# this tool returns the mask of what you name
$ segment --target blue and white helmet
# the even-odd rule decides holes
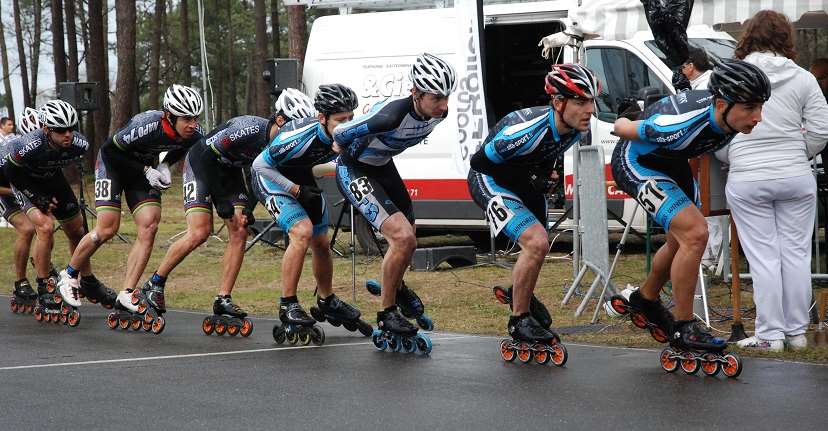
[[[41,125],[51,128],[71,128],[76,126],[78,122],[78,117],[76,109],[70,104],[62,100],[55,99],[47,102],[39,109],[39,118]]]
[[[456,87],[456,73],[453,67],[446,61],[434,55],[427,53],[422,53],[414,62],[410,71],[410,79],[417,90],[442,96],[448,96],[453,92]]]

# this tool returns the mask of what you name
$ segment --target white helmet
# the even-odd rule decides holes
[[[42,128],[42,126],[39,117],[39,111],[33,108],[26,107],[23,112],[20,116],[18,122],[18,127],[22,133],[22,134],[26,134],[36,130]]]
[[[194,117],[198,117],[201,113],[203,109],[203,103],[201,95],[193,88],[177,84],[173,84],[166,91],[164,95],[163,105],[163,109],[176,116]]]
[[[313,103],[309,97],[303,93],[293,88],[285,88],[278,97],[275,103],[276,114],[280,113],[292,120],[315,116],[317,113],[313,106]]]
[[[55,99],[47,102],[39,109],[39,120],[41,125],[52,128],[71,128],[77,125],[78,121],[78,117],[77,112],[72,105],[62,100]]]
[[[417,90],[434,94],[441,96],[449,96],[454,90],[456,86],[456,74],[454,69],[449,63],[434,55],[426,53],[422,53],[414,62],[410,71],[410,79]]]

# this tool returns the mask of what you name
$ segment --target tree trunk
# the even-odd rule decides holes
[[[36,104],[39,66],[40,47],[41,43],[42,25],[42,6],[40,0],[36,0],[33,2],[34,22],[34,34],[31,55],[31,82],[30,89],[33,104]]]
[[[227,62],[229,79],[229,94],[228,101],[229,117],[232,118],[238,115],[238,106],[237,102],[238,98],[235,75],[235,40],[234,27],[232,21],[232,2],[226,2],[227,7],[226,12],[227,21],[229,29],[227,41],[227,50],[230,61]]]
[[[255,66],[253,70],[252,69],[256,99],[256,115],[266,117],[269,113],[268,105],[269,99],[269,94],[267,82],[262,78],[266,62],[266,55],[260,55],[266,53],[268,49],[266,25],[267,16],[266,11],[266,0],[254,0],[255,47],[255,52],[261,54],[255,55]]]
[[[110,128],[115,129],[122,126],[136,113],[135,104],[137,95],[136,82],[136,64],[135,60],[136,42],[136,3],[131,0],[116,0],[116,19],[118,24],[116,29],[117,49],[117,77],[116,81],[114,114]]]
[[[28,78],[28,70],[26,64],[26,56],[24,48],[23,33],[21,23],[19,0],[13,0],[13,10],[17,43],[19,63],[19,67],[21,76],[21,81],[23,97],[23,102],[25,107],[33,107]]]
[[[63,8],[63,0],[51,0],[51,16],[52,20],[51,27],[53,46],[53,58],[55,78],[56,83],[67,81],[67,65],[64,39]]]
[[[181,76],[181,84],[189,86],[191,85],[192,66],[190,53],[189,34],[188,0],[182,0],[180,13],[181,23],[181,49],[179,53],[180,57],[182,71]]]
[[[0,56],[2,60],[2,66],[3,80],[5,95],[5,99],[8,115],[11,118],[17,121],[15,113],[12,92],[11,88],[9,64],[5,39],[5,29],[1,18],[0,21]],[[1,7],[0,9],[0,17],[3,16]]]
[[[161,42],[161,25],[165,11],[165,0],[156,0],[155,5],[155,20],[156,24],[152,35],[149,74],[149,106],[154,107],[158,106],[159,91]]]
[[[306,46],[307,30],[305,6],[287,6],[288,23],[289,57],[299,59],[299,76],[301,76],[303,65]]]
[[[280,28],[279,21],[278,0],[271,0],[271,17],[272,37],[272,41],[273,47],[272,54],[274,58],[280,58]]]
[[[110,105],[109,84],[105,60],[107,54],[104,33],[104,0],[88,0],[88,49],[87,58],[88,80],[98,83],[99,91],[98,109],[93,112],[93,119],[90,130],[90,141],[93,145],[90,159],[94,159],[100,145],[107,137],[110,120]]]
[[[246,93],[245,97],[246,105],[246,112],[255,112],[257,98],[255,94],[256,86],[253,81],[256,68],[256,62],[254,59],[253,50],[248,54],[247,63],[247,69],[248,71],[246,83]]]
[[[103,41],[105,50],[104,61],[105,71],[107,78],[110,76],[110,68],[109,57],[108,53],[111,48],[108,37],[109,33],[109,0],[103,0],[102,20],[103,26]],[[106,128],[106,133],[110,132]]]
[[[67,81],[77,82],[79,79],[78,72],[79,66],[79,62],[77,46],[77,38],[75,14],[75,0],[66,0],[64,4],[65,12],[65,22],[68,46],[67,75]]]

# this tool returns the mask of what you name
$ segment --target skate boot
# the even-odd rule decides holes
[[[34,316],[37,321],[41,322],[64,323],[71,327],[75,327],[79,324],[81,317],[79,312],[76,307],[69,305],[60,294],[57,287],[57,281],[55,277],[49,277],[46,279],[37,279],[37,285],[38,303],[34,309]]]
[[[274,339],[279,345],[286,341],[291,344],[301,343],[303,345],[309,345],[312,340],[314,344],[321,346],[325,340],[325,336],[324,332],[314,319],[307,314],[298,302],[280,302],[279,321],[275,325],[273,329],[273,335]]]
[[[733,378],[738,377],[742,370],[742,360],[737,354],[724,352],[728,345],[725,340],[711,335],[703,327],[702,322],[695,320],[676,321],[670,339],[670,346],[661,352],[660,359],[662,368],[669,373],[675,372],[680,367],[686,374],[695,374],[700,368],[706,376],[715,376],[720,370],[728,377]]]
[[[673,322],[673,317],[669,310],[662,304],[660,300],[650,301],[642,297],[639,289],[635,289],[627,297],[623,295],[613,295],[610,300],[610,305],[614,311],[620,315],[630,314],[630,319],[635,326],[642,329],[648,329],[652,337],[657,341],[661,343],[665,343],[669,341],[667,334],[671,333]]]
[[[541,326],[547,329],[551,328],[552,320],[550,313],[544,304],[538,300],[536,296],[533,293],[530,302],[530,313]],[[496,286],[492,289],[496,298],[500,303],[509,305],[511,311],[512,307],[512,287],[504,288],[500,286]]]
[[[407,287],[404,281],[402,281],[401,287],[397,292],[395,302],[403,316],[409,319],[415,319],[417,323],[423,330],[430,331],[434,330],[434,324],[431,318],[424,312],[424,304],[416,293]],[[376,280],[370,279],[366,281],[366,288],[373,296],[381,296],[382,284]]]
[[[136,331],[143,328],[147,332],[159,334],[164,330],[166,322],[162,315],[166,311],[164,299],[164,286],[148,280],[141,289],[126,289],[118,294],[113,311],[107,316],[107,325],[113,330],[119,327],[124,330],[130,328]]]
[[[500,341],[500,350],[502,358],[509,363],[517,358],[524,364],[530,363],[534,359],[536,363],[544,365],[550,362],[557,366],[563,366],[569,357],[565,347],[560,341],[560,337],[554,332],[545,328],[529,313],[524,313],[518,316],[510,316],[507,329],[512,339],[505,339]]]
[[[381,351],[387,349],[390,351],[408,353],[416,353],[422,355],[428,355],[432,349],[432,342],[428,336],[418,332],[418,328],[409,322],[400,312],[396,306],[393,306],[388,309],[377,313],[377,329],[373,330],[372,340],[376,348]]]
[[[13,313],[32,314],[37,303],[38,295],[32,288],[28,280],[22,279],[15,282],[14,287],[13,294],[10,300],[10,308]]]
[[[79,307],[81,304],[81,297],[79,289],[79,280],[69,275],[66,270],[62,270],[57,278],[57,285],[60,295],[67,304],[74,307]]]
[[[95,304],[99,303],[106,309],[112,309],[115,303],[116,293],[101,282],[93,275],[81,276],[79,291],[81,297],[85,297],[90,303]]]
[[[204,318],[202,325],[202,329],[206,336],[214,332],[218,335],[222,335],[226,332],[231,336],[235,336],[240,333],[243,337],[247,337],[253,332],[253,325],[252,321],[246,318],[247,313],[234,303],[230,295],[223,296],[219,295],[215,297],[213,305],[213,315]]]
[[[342,326],[349,331],[353,332],[358,330],[365,337],[371,336],[373,332],[373,327],[368,323],[360,319],[361,313],[357,308],[341,300],[334,293],[326,299],[317,298],[317,306],[310,307],[310,314],[317,322],[323,322],[326,320],[332,325],[336,327]]]

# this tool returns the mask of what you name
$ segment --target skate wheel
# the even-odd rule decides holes
[[[137,289],[133,290],[131,294],[130,301],[133,305],[138,305],[140,301],[140,296]]]
[[[141,303],[137,304],[137,308],[136,312],[140,314],[143,314],[147,312],[147,304],[144,302],[139,302]]]
[[[68,319],[68,314],[61,314],[59,317],[60,324],[61,323],[66,324]]]
[[[227,330],[228,335],[232,336],[236,336],[239,332],[241,327],[237,325],[231,325],[228,325]]]
[[[533,346],[535,362],[540,365],[545,365],[551,360],[551,356],[547,350],[546,345],[539,343]]]
[[[633,325],[641,329],[643,329],[647,328],[647,324],[648,324],[646,317],[642,314],[637,312],[634,312],[631,316],[631,321]]]
[[[120,318],[119,321],[119,326],[122,330],[126,330],[129,326],[130,324],[130,320],[126,318]]]
[[[715,376],[720,370],[721,366],[717,359],[716,355],[712,354],[705,354],[701,361],[701,368],[703,373],[708,376]]]
[[[151,329],[152,333],[157,335],[164,331],[165,325],[165,320],[163,317],[159,316],[152,322]]]
[[[34,317],[36,321],[41,322],[43,318],[43,315],[40,307],[36,307],[34,311]]]
[[[369,324],[363,321],[359,321],[357,327],[358,330],[363,336],[368,337],[372,335],[374,331],[372,326]]]
[[[739,376],[742,370],[742,360],[736,353],[730,353],[726,355],[725,354],[724,359],[726,362],[721,368],[725,375],[730,378],[735,378]]]
[[[372,330],[372,341],[374,345],[378,350],[382,351],[387,348],[387,342],[384,338],[381,331],[378,329]]]
[[[431,318],[424,314],[422,315],[416,319],[417,324],[424,330],[429,331],[433,331],[434,329],[434,324]]]
[[[416,351],[416,345],[414,341],[409,337],[402,337],[401,340],[401,351],[405,353],[412,353]]]
[[[227,331],[227,327],[226,323],[220,320],[215,323],[215,332],[216,334],[221,336],[222,335]]]
[[[627,303],[625,299],[620,296],[613,296],[610,300],[610,305],[613,310],[620,315],[624,315],[627,314]]]
[[[26,305],[24,313],[31,314],[32,314],[33,310],[34,310],[34,306],[30,304],[29,304],[27,305]]]
[[[527,343],[522,342],[518,345],[517,356],[519,361],[526,364],[532,361],[533,355],[532,351]]]
[[[58,295],[54,295],[54,302],[59,305],[63,303],[63,300],[62,296]]]
[[[499,303],[506,305],[511,303],[511,299],[504,288],[500,286],[494,286],[493,291],[494,295]]]
[[[130,326],[133,331],[138,331],[142,329],[142,325],[143,323],[141,319],[139,318],[134,318],[131,320],[131,324]]]
[[[370,293],[375,296],[380,296],[381,294],[381,289],[382,287],[379,281],[372,279],[368,279],[365,284],[366,289]]]
[[[299,343],[305,346],[309,345],[311,341],[312,337],[310,331],[306,330],[304,330],[299,333],[298,337]]]
[[[331,325],[335,327],[339,327],[343,325],[343,323],[337,320],[332,320],[328,319],[328,321]],[[346,328],[347,330],[347,325]]]
[[[663,370],[669,373],[675,372],[678,368],[678,360],[674,358],[674,352],[669,348],[663,350],[660,355],[660,360],[661,366]]]
[[[10,302],[10,306],[11,312],[16,314],[17,313],[19,308],[17,303],[13,300],[11,301]]]
[[[55,313],[50,313],[50,321],[53,323],[59,323],[57,322],[61,319],[60,318],[59,314]]]
[[[152,328],[152,322],[142,321],[141,325],[143,330],[146,332],[150,332]]]
[[[324,344],[325,338],[325,334],[321,327],[315,325],[310,328],[309,334],[314,344],[320,346]]]
[[[415,337],[414,341],[416,346],[416,350],[418,354],[423,355],[428,355],[431,353],[433,345],[429,337],[423,334],[418,333]]]
[[[357,330],[357,325],[354,323],[347,323],[343,322],[342,325],[345,329],[352,332],[356,330]],[[335,325],[333,326],[337,326],[339,325]],[[331,324],[333,325],[332,321]]]
[[[401,348],[401,344],[399,336],[395,335],[392,335],[390,339],[388,341],[388,349],[391,351],[395,352],[399,352]]]
[[[511,362],[515,361],[516,355],[516,350],[512,349],[510,340],[502,340],[500,343],[500,350],[501,356],[504,361]]]
[[[309,311],[310,311],[310,315],[318,322],[324,322],[325,318],[324,314],[318,307],[312,306]],[[334,325],[337,326],[339,325]]]
[[[286,341],[291,344],[294,345],[299,341],[299,335],[294,332],[290,331],[292,332],[285,331],[285,333]]]
[[[66,318],[66,324],[71,327],[76,327],[80,323],[81,317],[80,313],[76,310],[73,310]]]
[[[657,327],[651,327],[650,330],[650,334],[657,342],[662,343],[666,343],[668,342],[668,338],[666,334],[661,328]]]
[[[206,336],[212,334],[215,328],[210,318],[209,317],[205,317],[202,323],[202,330]]]
[[[117,314],[113,312],[108,314],[107,318],[106,323],[109,328],[113,330],[118,326],[118,319],[116,315]]]
[[[550,346],[551,350],[550,358],[552,363],[557,366],[561,367],[565,365],[568,359],[568,353],[564,345],[558,343]]]
[[[98,303],[97,299],[91,298],[86,298],[89,302],[93,304],[97,304]],[[84,297],[85,296],[81,294],[80,297]]]
[[[152,323],[154,319],[153,315],[151,313],[147,313],[143,315],[143,319],[144,323],[148,324],[152,324]]]
[[[240,334],[244,337],[247,337],[251,335],[253,331],[253,326],[252,321],[248,320],[249,319],[244,319],[240,330]]]
[[[282,328],[282,327],[277,324],[273,328],[272,333],[273,337],[276,342],[276,343],[281,344],[285,342],[286,340],[286,336],[285,332]]]
[[[64,315],[68,315],[70,312],[71,314],[72,309],[70,309],[67,305],[63,304],[60,309],[61,314]]]
[[[686,374],[691,375],[697,373],[700,367],[700,361],[693,354],[688,352],[683,355],[680,361],[681,368]]]

